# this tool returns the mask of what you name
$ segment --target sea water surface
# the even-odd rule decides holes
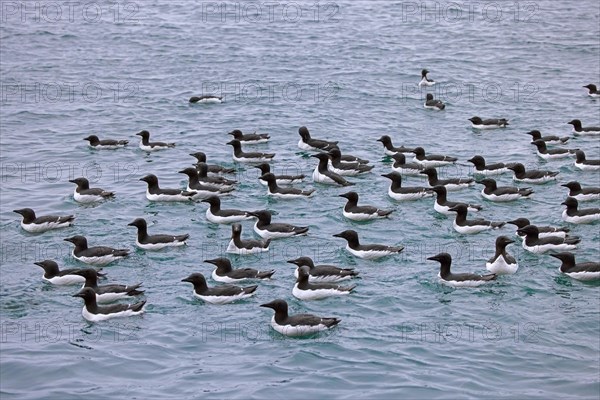
[[[261,2],[141,1],[110,3],[3,2],[0,35],[2,100],[0,112],[1,156],[0,394],[3,399],[77,398],[598,398],[600,391],[600,285],[572,280],[559,273],[557,259],[524,252],[518,242],[508,248],[519,260],[519,271],[483,288],[454,290],[438,284],[438,264],[425,259],[442,251],[452,253],[454,270],[484,272],[498,235],[514,235],[513,227],[469,236],[456,234],[449,219],[434,212],[432,199],[399,204],[387,197],[389,162],[376,139],[387,133],[396,143],[459,157],[458,165],[440,170],[443,176],[467,176],[473,172],[466,160],[479,153],[490,162],[522,161],[527,167],[560,171],[558,182],[536,186],[533,200],[495,204],[482,200],[479,185],[450,195],[451,199],[483,204],[482,217],[500,221],[526,216],[537,224],[560,225],[565,182],[576,179],[587,185],[600,185],[600,173],[576,171],[571,159],[547,162],[538,159],[526,131],[539,128],[543,134],[572,135],[568,121],[579,117],[587,126],[600,123],[600,100],[589,98],[581,85],[600,84],[599,2],[540,0],[523,2],[443,2],[356,1],[271,3]],[[233,196],[223,198],[224,208],[273,209],[275,220],[310,226],[309,236],[274,241],[268,254],[231,258],[234,266],[277,270],[272,281],[260,282],[255,298],[221,307],[193,299],[190,285],[180,281],[194,271],[209,275],[213,267],[202,260],[224,256],[231,227],[207,223],[204,203],[162,204],[147,202],[142,176],[153,172],[164,187],[185,187],[180,170],[191,164],[193,151],[205,151],[210,162],[236,167],[239,184]],[[298,128],[304,124],[317,137],[340,141],[341,150],[371,160],[373,173],[352,179],[363,203],[394,209],[390,219],[366,223],[347,222],[341,214],[344,188],[313,184],[309,177],[301,187],[318,189],[313,199],[288,201],[268,199],[257,180],[258,169],[232,163],[229,130],[269,132],[272,141],[255,149],[277,153],[272,169],[277,173],[311,173],[317,161],[297,148]],[[143,283],[148,303],[144,316],[89,324],[81,315],[82,299],[71,297],[79,288],[44,284],[36,260],[55,259],[62,268],[82,267],[63,238],[82,233],[91,244],[130,248],[132,256],[104,268],[110,282]],[[360,271],[355,294],[306,303],[292,297],[293,267],[285,261],[302,255]],[[305,340],[284,338],[270,330],[271,311],[258,306],[277,298],[287,299],[292,313],[306,312],[343,319],[337,329]],[[189,233],[191,237],[185,248],[151,252],[135,249],[135,229],[126,225],[138,216],[148,220],[150,233]],[[403,254],[366,262],[348,255],[341,240],[331,236],[346,229],[356,229],[365,243],[402,244]],[[31,207],[40,214],[75,214],[74,227],[40,234],[24,233],[13,208]],[[71,179],[85,175],[94,186],[116,191],[115,200],[84,207],[73,201]],[[569,226],[582,241],[576,253],[578,261],[600,259],[599,224]],[[439,83],[428,90],[447,104],[446,111],[436,113],[422,108],[426,92],[417,87],[422,67]],[[138,148],[137,131],[148,129],[154,140],[177,142],[177,148],[147,155]],[[82,139],[89,135],[130,140],[129,147],[113,151],[92,151]],[[510,118],[508,129],[473,132],[467,119],[473,116]],[[598,138],[573,137],[566,147],[586,149],[589,158],[600,158]],[[190,105],[189,96],[213,93],[224,96],[224,104]],[[253,236],[251,220],[243,223],[243,236]],[[420,177],[407,177],[406,185],[426,184]],[[502,186],[513,183],[509,174],[497,178]]]

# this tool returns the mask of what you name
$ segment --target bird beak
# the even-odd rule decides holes
[[[436,256],[430,256],[432,257],[428,257],[427,260],[438,261],[438,257]]]
[[[83,296],[80,291],[79,293],[77,293],[71,296],[74,297],[83,297]]]
[[[73,240],[72,238],[66,238],[62,240],[65,240],[63,241],[71,242],[72,244]]]
[[[342,234],[340,233],[338,233],[331,236],[335,237],[342,237]]]
[[[518,228],[517,233],[524,234],[525,234],[525,233],[522,228],[520,229],[519,230]]]
[[[39,266],[42,267],[43,266],[43,262],[34,262],[34,264]]]

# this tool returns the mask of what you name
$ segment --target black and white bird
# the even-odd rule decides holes
[[[188,183],[186,189],[189,192],[193,192],[192,198],[193,200],[202,199],[212,196],[223,196],[231,194],[231,192],[236,189],[232,187],[228,188],[223,186],[219,186],[200,182],[199,174],[196,168],[192,167],[189,167],[177,172],[188,176]]]
[[[236,129],[228,133],[228,134],[233,136],[233,138],[239,141],[243,145],[248,145],[266,143],[271,137],[267,134],[257,134],[256,132],[251,134],[244,134],[240,129]]]
[[[600,208],[594,208],[578,209],[578,200],[572,197],[568,197],[561,205],[565,205],[566,207],[562,214],[562,219],[567,222],[577,224],[585,224],[600,220]]]
[[[216,267],[213,271],[211,276],[214,281],[228,283],[239,282],[249,280],[261,280],[270,279],[275,272],[275,270],[265,271],[260,271],[250,268],[241,268],[233,269],[232,265],[229,259],[225,258],[218,258],[205,260],[203,261],[211,264]]]
[[[271,212],[267,210],[259,210],[248,214],[258,218],[254,226],[254,231],[264,239],[272,239],[285,238],[295,236],[305,235],[309,232],[309,227],[302,227],[284,223],[271,223],[272,216]]]
[[[600,200],[600,187],[582,187],[580,183],[576,181],[572,181],[565,184],[560,185],[567,188],[568,188],[569,192],[568,196],[572,197],[581,202],[581,201]]]
[[[427,76],[429,72],[427,69],[422,69],[421,74],[421,80],[418,85],[419,86],[431,86],[435,85],[436,82],[435,81],[428,78]]]
[[[72,297],[80,297],[84,299],[84,306],[82,312],[82,316],[87,320],[93,322],[103,321],[115,317],[125,317],[143,314],[144,310],[145,300],[134,304],[116,304],[104,306],[98,306],[95,292],[90,288],[84,288]]]
[[[364,221],[388,217],[394,210],[385,210],[372,206],[367,205],[363,206],[358,206],[358,201],[359,197],[357,193],[352,191],[340,195],[338,196],[348,199],[343,209],[343,216],[351,220],[358,221]]]
[[[340,175],[329,170],[328,167],[329,159],[330,155],[323,153],[313,154],[311,157],[317,158],[320,161],[314,170],[312,176],[313,181],[319,183],[335,185],[348,186],[353,185],[353,184]]]
[[[233,160],[240,163],[256,163],[269,162],[275,157],[275,153],[249,152],[245,152],[242,150],[242,146],[239,140],[234,139],[226,143],[233,147]]]
[[[582,170],[600,170],[600,159],[593,159],[591,160],[586,158],[585,152],[581,150],[578,150],[575,152],[576,156],[576,160],[574,164],[575,168]]]
[[[545,142],[546,144],[555,145],[565,144],[565,143],[571,138],[567,136],[565,137],[560,137],[555,135],[543,136],[542,136],[540,131],[538,130],[532,130],[526,133],[533,137],[532,138],[531,144],[532,143],[536,140],[541,140]]]
[[[559,253],[554,253],[549,255],[560,260],[561,264],[559,271],[574,279],[583,281],[596,280],[600,279],[600,262],[588,262],[576,263],[574,254],[569,252],[563,252]]]
[[[139,283],[134,285],[124,285],[116,284],[98,285],[98,276],[97,271],[90,269],[84,269],[78,273],[85,279],[84,288],[89,288],[93,290],[96,295],[96,299],[97,303],[108,303],[129,297],[135,297],[144,294],[144,291],[138,290],[143,283]]]
[[[570,231],[570,229],[565,227],[541,226],[535,225],[538,229],[538,235],[540,238],[545,237],[555,236],[556,237],[565,238]],[[516,235],[521,238],[526,237],[525,233],[520,233],[519,229],[523,228],[529,225],[533,225],[528,218],[518,218],[514,220],[508,221],[507,220],[507,224],[515,225],[517,228]]]
[[[595,98],[600,97],[600,92],[594,84],[589,84],[582,87],[588,89],[588,96],[593,97]]]
[[[303,150],[310,150],[329,151],[338,145],[338,141],[329,141],[317,139],[313,139],[310,134],[308,129],[303,125],[299,130],[300,139],[298,143],[298,147]]]
[[[454,212],[449,210],[454,207],[460,204],[464,204],[467,205],[468,211],[475,212],[480,211],[483,207],[479,205],[463,203],[459,202],[455,202],[447,200],[447,191],[446,187],[442,186],[435,186],[431,189],[436,193],[436,199],[434,203],[434,209],[439,213],[446,215],[454,215]]]
[[[150,134],[146,129],[136,134],[137,136],[141,136],[141,141],[139,146],[141,150],[148,152],[152,152],[175,147],[175,143],[155,142],[150,142]]]
[[[83,177],[73,179],[68,181],[77,185],[73,196],[75,201],[85,204],[93,203],[112,198],[116,195],[114,192],[109,191],[99,188],[90,188],[88,179]]]
[[[402,146],[398,147],[394,146],[391,139],[389,135],[384,135],[376,140],[383,144],[384,152],[387,155],[392,156],[399,153],[414,153],[415,148],[410,148]]]
[[[552,181],[557,179],[556,176],[560,173],[558,172],[543,170],[532,170],[526,171],[524,166],[520,163],[516,163],[508,167],[509,169],[513,171],[513,180],[518,182],[522,182],[536,184],[543,184],[547,182]]]
[[[346,154],[342,153],[340,148],[336,144],[329,152],[334,151],[332,150],[337,149],[341,153],[340,158],[341,162],[346,163],[354,163],[365,164],[369,164],[370,162],[369,160],[360,158],[360,157],[349,154]]]
[[[354,176],[370,172],[374,167],[373,165],[369,165],[363,164],[359,162],[343,162],[341,157],[342,157],[341,151],[337,147],[329,151],[329,156],[328,169],[333,172],[343,176]]]
[[[20,225],[25,231],[33,233],[40,233],[55,229],[58,229],[72,226],[75,218],[73,215],[59,216],[50,215],[37,217],[34,211],[31,208],[15,209],[13,212],[21,215],[22,219]]]
[[[452,259],[449,253],[441,253],[426,259],[429,260],[440,262],[440,274],[439,272],[440,283],[449,286],[457,288],[464,287],[477,287],[495,280],[497,276],[496,274],[490,274],[482,275],[471,273],[451,273],[451,267]]]
[[[392,172],[387,174],[380,175],[391,180],[391,184],[388,190],[388,195],[393,199],[399,201],[409,201],[416,200],[427,197],[433,197],[434,193],[431,188],[421,187],[402,187],[402,176],[396,172]]]
[[[218,224],[228,224],[248,220],[253,218],[249,211],[234,209],[221,209],[221,202],[218,196],[211,196],[201,201],[209,204],[209,207],[206,212],[206,217],[208,221]]]
[[[504,118],[498,119],[495,118],[491,119],[483,119],[477,116],[469,118],[473,129],[484,130],[491,129],[504,128],[509,125],[509,120]]]
[[[443,110],[445,109],[445,105],[441,100],[435,99],[434,98],[433,94],[429,93],[426,96],[426,100],[424,104],[424,108],[429,109],[437,110],[438,111]]]
[[[298,174],[296,175],[275,175],[276,183],[279,185],[293,185],[291,184],[302,182],[306,176],[303,174]],[[266,163],[262,163],[253,167],[258,168],[261,172],[259,179],[259,182],[265,186],[269,184],[264,180],[262,178],[263,175],[271,172],[270,164]]]
[[[207,164],[208,172],[211,173],[218,173],[231,174],[236,172],[235,168],[229,168],[219,165],[211,164]],[[200,162],[207,163],[207,158],[204,152],[189,153],[196,159],[198,163]]]
[[[433,154],[426,155],[425,150],[421,147],[416,147],[413,152],[415,154],[414,161],[422,164],[425,168],[432,167],[438,167],[447,165],[455,163],[457,160],[457,158],[448,156]]]
[[[79,273],[84,269],[77,268],[73,268],[60,270],[58,265],[55,261],[49,260],[42,261],[36,262],[34,264],[44,269],[44,273],[42,279],[45,281],[55,285],[65,285],[82,284],[85,282],[85,278]]]
[[[489,259],[486,264],[486,269],[491,272],[497,275],[513,274],[517,272],[518,268],[518,263],[515,258],[506,251],[506,247],[510,244],[514,243],[515,241],[505,236],[500,236],[496,239],[495,246],[495,255]]]
[[[276,177],[271,173],[267,173],[262,175],[260,179],[267,182],[267,191],[268,195],[278,198],[283,199],[289,199],[306,198],[311,197],[314,193],[316,189],[302,190],[297,188],[289,187],[282,187],[278,186]]]
[[[301,267],[307,267],[309,271],[309,281],[316,282],[337,282],[351,279],[358,276],[358,272],[351,268],[341,268],[331,265],[315,265],[313,261],[310,257],[303,256],[286,262],[297,266],[294,273],[295,277],[298,278],[298,269]]]
[[[437,186],[442,186],[446,187],[447,191],[454,191],[469,187],[475,185],[475,180],[471,178],[459,178],[439,179],[436,169],[431,167],[427,167],[420,173],[427,176],[429,185],[432,187]]]
[[[189,234],[175,235],[168,235],[164,234],[156,235],[149,235],[147,231],[147,223],[145,219],[141,218],[136,218],[135,220],[128,224],[128,226],[133,226],[137,228],[136,246],[145,250],[159,250],[168,247],[179,247],[187,244],[187,239],[189,238]]]
[[[532,142],[532,143],[537,149],[536,154],[541,158],[545,160],[559,159],[562,158],[572,157],[578,149],[570,149],[560,148],[548,149],[545,141],[539,139]]]
[[[178,189],[163,189],[159,187],[158,179],[154,174],[150,174],[138,179],[147,183],[146,198],[151,201],[177,202],[181,201],[185,202],[193,200],[196,193],[195,191],[189,191]]]
[[[484,158],[480,155],[476,155],[467,161],[474,165],[475,169],[473,172],[476,174],[487,176],[491,176],[498,175],[509,172],[509,167],[515,164],[513,163],[499,163],[487,164]]]
[[[356,285],[348,286],[342,286],[332,283],[311,282],[309,279],[309,269],[306,265],[298,268],[298,274],[296,282],[292,290],[292,295],[301,300],[317,300],[329,297],[336,296],[348,295],[355,289]]]
[[[449,209],[449,211],[456,212],[455,220],[453,222],[453,226],[456,231],[462,234],[475,234],[487,230],[494,229],[498,229],[505,225],[505,222],[494,222],[483,219],[477,219],[471,220],[467,219],[468,209],[466,204],[458,204],[458,205]]]
[[[525,198],[531,198],[534,192],[531,188],[522,188],[506,186],[498,187],[496,180],[489,178],[485,178],[477,183],[484,185],[484,189],[482,189],[481,194],[485,199],[496,202],[507,202]]]
[[[274,309],[275,313],[271,321],[271,325],[274,330],[283,335],[291,337],[298,337],[312,335],[332,328],[339,324],[341,320],[337,318],[329,317],[320,317],[309,314],[298,314],[290,316],[288,313],[288,305],[284,300],[278,299],[259,306]]]
[[[63,240],[65,241],[73,243],[75,246],[72,252],[73,257],[84,263],[99,266],[104,266],[114,261],[127,257],[129,254],[129,249],[119,249],[103,246],[88,247],[87,238],[77,235]]]
[[[571,236],[562,237],[554,236],[540,237],[538,228],[532,224],[520,229],[519,228],[518,233],[525,236],[521,246],[528,251],[537,254],[541,254],[550,251],[559,251],[572,250],[576,248],[581,239],[577,237],[569,237]]]
[[[193,293],[194,296],[206,302],[214,304],[226,304],[251,297],[255,294],[258,285],[254,285],[245,287],[236,286],[227,284],[213,287],[208,287],[205,277],[200,273],[193,273],[186,278],[182,279],[182,282],[189,282],[194,286]]]
[[[574,126],[573,127],[573,133],[576,135],[599,135],[600,133],[600,127],[594,126],[583,127],[582,122],[578,119],[574,119],[567,123]]]
[[[332,236],[345,239],[347,243],[346,246],[346,250],[355,256],[363,259],[372,260],[394,254],[399,254],[405,248],[402,246],[391,246],[375,244],[360,245],[359,238],[357,232],[353,230],[346,230]]]
[[[83,139],[89,142],[89,146],[94,149],[106,149],[110,150],[124,147],[130,142],[127,140],[123,140],[105,139],[101,140],[95,135],[91,135]]]
[[[391,156],[394,160],[392,167],[391,167],[393,171],[398,173],[402,175],[415,176],[421,176],[420,172],[424,169],[423,165],[415,162],[407,163],[405,154],[401,153],[397,153]]]
[[[201,96],[193,96],[189,99],[189,103],[196,104],[219,104],[223,102],[223,97],[214,95],[203,95]]]
[[[257,253],[269,251],[269,247],[271,239],[262,240],[246,239],[241,239],[242,225],[238,223],[234,223],[232,226],[232,232],[231,239],[226,250],[227,253],[243,255],[255,254]]]
[[[208,176],[208,168],[207,164],[202,162],[198,162],[195,166],[196,168],[198,180],[201,184],[205,185],[209,185],[216,186],[223,190],[233,189],[238,182],[236,180],[228,179],[224,177],[220,176]]]

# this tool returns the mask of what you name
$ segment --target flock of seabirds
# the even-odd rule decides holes
[[[472,234],[501,227],[507,223],[516,226],[516,234],[525,250],[538,254],[549,252],[561,262],[560,271],[576,280],[600,280],[600,262],[577,262],[573,253],[581,239],[570,234],[570,228],[534,225],[526,218],[497,222],[469,216],[483,208],[479,205],[448,200],[448,193],[478,184],[482,185],[481,197],[493,202],[509,202],[528,198],[535,192],[529,187],[498,186],[493,176],[512,172],[514,181],[540,185],[557,179],[558,172],[543,170],[528,170],[520,163],[487,163],[482,156],[476,155],[467,161],[474,165],[474,175],[478,180],[471,178],[439,179],[436,168],[455,163],[458,158],[426,153],[422,147],[394,146],[390,137],[384,134],[378,141],[382,143],[384,152],[393,159],[392,172],[382,175],[392,181],[387,192],[395,201],[411,201],[436,196],[434,207],[438,213],[454,216],[453,228],[461,234]],[[191,153],[197,163],[178,172],[189,177],[186,189],[160,187],[158,178],[152,173],[141,178],[147,185],[146,198],[154,202],[180,202],[201,201],[209,204],[205,217],[213,224],[232,224],[232,234],[226,252],[244,255],[268,251],[271,240],[306,235],[310,228],[272,221],[271,210],[252,211],[221,208],[221,197],[234,191],[237,181],[225,177],[236,169],[208,163],[204,152]],[[106,278],[101,268],[60,269],[55,261],[46,260],[34,263],[44,269],[43,280],[59,285],[83,284],[83,288],[73,296],[84,298],[83,317],[92,322],[144,313],[145,300],[133,304],[111,303],[144,294],[139,285],[98,284],[99,278]],[[305,126],[299,128],[299,149],[312,152],[318,163],[312,175],[313,182],[344,187],[353,186],[347,177],[370,173],[373,168],[369,161],[341,152],[337,142],[313,138]],[[270,279],[275,271],[260,271],[248,268],[234,268],[228,258],[204,260],[216,267],[210,277],[225,284],[209,287],[202,273],[193,273],[181,281],[193,284],[193,295],[209,303],[224,304],[251,297],[259,286],[237,286],[232,284],[244,281]],[[307,178],[303,175],[274,175],[269,164],[276,154],[244,151],[244,147],[269,141],[269,134],[245,134],[238,129],[229,133],[234,137],[227,144],[233,147],[233,160],[237,163],[248,163],[261,170],[260,183],[266,186],[269,195],[283,199],[309,198],[315,194],[315,189],[301,190],[292,186]],[[311,300],[350,294],[356,286],[339,284],[358,276],[357,270],[329,265],[315,265],[309,256],[287,261],[296,265],[296,282],[291,293],[300,300]],[[490,274],[451,273],[451,256],[446,252],[427,258],[440,264],[439,282],[454,287],[474,287],[493,282],[499,275],[516,273],[518,261],[506,251],[507,246],[517,241],[507,236],[499,236],[496,240],[495,255],[485,263]],[[283,335],[294,336],[310,335],[336,326],[341,319],[307,314],[289,315],[286,300],[277,299],[261,306],[275,310],[270,326]],[[538,156],[544,159],[573,158],[575,169],[600,171],[600,160],[587,159],[583,150],[559,147],[568,143],[570,137],[544,136],[536,129],[529,133]],[[577,180],[562,184],[567,190],[562,219],[571,224],[589,223],[600,220],[600,208],[581,208],[579,202],[600,200],[600,187],[583,187]],[[72,256],[83,263],[101,267],[128,256],[129,250],[98,246],[89,247],[86,237],[78,235],[64,239],[74,245]],[[346,250],[355,256],[364,259],[375,259],[402,252],[403,247],[378,244],[363,244],[355,230],[346,230],[334,235],[346,241]],[[146,251],[185,245],[189,235],[149,234],[144,218],[138,218],[127,225],[137,228],[136,245]],[[22,215],[21,228],[36,233],[72,226],[74,216],[37,216],[31,208],[13,210]],[[350,220],[364,221],[388,217],[393,211],[369,205],[359,205],[359,195],[355,190],[338,195],[348,200],[342,214]],[[82,177],[69,181],[75,184],[74,200],[80,203],[102,202],[115,196],[114,192],[98,188],[90,188],[88,180]],[[93,149],[117,149],[128,145],[128,140],[100,139],[93,135],[84,138]],[[152,142],[148,130],[137,133],[141,138],[140,147],[143,151],[152,152],[176,147],[174,143]],[[508,120],[471,117],[472,128],[477,130],[503,128],[510,124]],[[600,135],[600,127],[584,127],[579,119],[570,120],[575,135]],[[421,187],[402,186],[402,176],[426,176],[429,185]],[[255,219],[254,230],[261,240],[243,237],[241,221]],[[428,93],[424,108],[444,111],[445,105]],[[221,103],[223,98],[216,96],[191,97],[189,103]],[[419,86],[428,87],[436,84],[423,69]],[[600,97],[595,84],[585,86],[590,97]]]

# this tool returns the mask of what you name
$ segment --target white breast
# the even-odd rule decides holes
[[[72,220],[67,222],[60,223],[56,222],[48,222],[40,224],[25,224],[21,221],[21,227],[25,230],[32,233],[39,233],[54,229],[57,229],[71,226],[73,224]]]
[[[565,274],[574,279],[584,281],[596,280],[600,279],[600,272],[574,272],[570,273],[565,273]]]
[[[174,202],[181,201],[186,202],[191,200],[189,196],[185,196],[181,194],[174,195],[156,194],[151,194],[147,189],[146,194],[147,200],[154,201]]]
[[[85,283],[85,278],[82,276],[77,275],[73,274],[74,275],[68,274],[70,275],[58,276],[48,279],[43,276],[42,277],[43,280],[53,284],[56,285],[71,285],[76,284]]]
[[[464,226],[460,226],[455,222],[457,221],[453,221],[453,226],[456,231],[462,234],[474,234],[487,230],[491,229],[491,225],[484,225]]]
[[[314,182],[329,184],[335,184],[337,183],[327,176],[322,174],[318,171],[318,167],[317,166],[313,172],[313,173],[312,177]]]
[[[263,252],[269,251],[269,247],[264,248],[260,247],[254,247],[250,249],[240,248],[238,248],[234,243],[231,239],[226,250],[227,253],[243,255],[248,255]]]
[[[501,254],[493,263],[486,262],[486,269],[493,273],[498,275],[509,274],[514,274],[518,269],[518,263],[510,264],[506,261]]]
[[[74,200],[81,203],[90,203],[97,202],[103,200],[103,196],[89,195],[82,195],[75,190],[74,193]]]
[[[90,265],[103,266],[108,264],[119,259],[124,258],[122,257],[117,257],[112,255],[112,254],[99,257],[78,257],[73,254],[73,257],[80,261]]]
[[[337,296],[346,295],[350,293],[347,291],[341,291],[333,289],[328,289],[306,290],[299,290],[297,282],[293,288],[292,292],[293,296],[301,300],[317,300],[333,296]]]
[[[489,281],[483,281],[479,280],[473,281],[459,281],[445,280],[441,279],[439,280],[442,284],[456,288],[467,287],[477,287],[485,284],[491,282]]]
[[[371,251],[355,250],[346,245],[346,250],[357,257],[364,259],[371,260],[377,259],[391,254],[391,252],[389,251]]]
[[[313,150],[315,149],[311,146],[310,146],[304,142],[303,141],[301,138],[298,143],[298,147],[303,150]]]
[[[201,299],[206,302],[214,304],[226,304],[230,303],[246,298],[251,297],[254,293],[247,294],[243,292],[234,296],[206,296],[197,294],[194,290],[194,296]]]
[[[316,325],[299,325],[295,326],[289,325],[281,325],[277,324],[274,317],[273,317],[271,321],[271,325],[273,329],[283,335],[293,337],[297,337],[304,336],[317,333],[328,329],[326,325],[322,324]]]
[[[140,243],[136,238],[136,246],[145,250],[159,250],[168,247],[177,247],[181,246],[186,245],[186,241],[176,241],[161,243],[145,243],[147,244]]]
[[[600,170],[600,165],[592,165],[575,162],[574,166],[579,169],[582,170]]]
[[[579,224],[585,224],[590,223],[597,220],[600,220],[600,213],[587,215],[585,216],[569,216],[566,211],[565,209],[562,214],[562,216],[563,220],[570,223]]]
[[[358,221],[365,221],[375,219],[381,217],[376,213],[371,214],[367,214],[351,213],[344,210],[343,211],[343,216],[351,220]]]
[[[491,201],[498,202],[507,202],[517,200],[522,197],[521,195],[517,193],[513,194],[506,194],[498,196],[499,195],[491,194],[486,194],[484,190],[481,191],[482,196],[487,199]]]
[[[391,186],[388,190],[388,195],[392,198],[399,201],[406,201],[417,200],[426,197],[431,197],[434,195],[433,194],[425,192],[425,191],[409,193],[403,194],[392,191]]]

